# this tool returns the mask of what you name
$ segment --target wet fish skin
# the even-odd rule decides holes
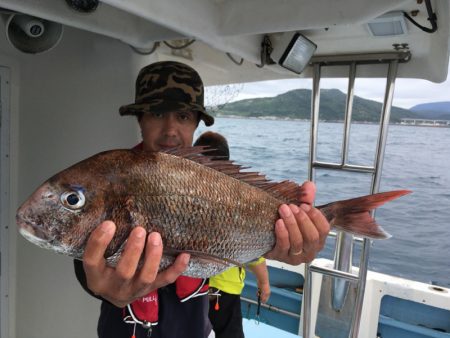
[[[277,184],[267,183],[263,178],[250,174],[238,174],[237,168],[228,162],[212,161],[194,151],[195,156],[190,159],[166,153],[129,150],[114,150],[97,154],[55,175],[42,185],[18,210],[16,219],[21,234],[32,242],[42,247],[80,259],[89,236],[96,226],[106,219],[116,222],[116,233],[105,254],[109,264],[114,266],[120,256],[127,238],[134,227],[143,226],[148,232],[156,231],[161,234],[165,250],[161,265],[162,269],[172,263],[176,254],[185,251],[192,253],[188,268],[184,274],[195,277],[206,277],[219,273],[234,263],[242,264],[258,258],[272,249],[275,243],[274,225],[278,217],[279,204],[298,201],[299,187],[292,182]],[[373,195],[349,202],[340,202],[320,207],[331,223],[346,218],[339,210],[363,215],[372,230],[356,229],[374,237],[384,237],[383,233],[368,215],[366,208],[359,206],[360,202],[371,204],[377,198]],[[407,192],[402,190],[387,197],[381,196],[375,207],[390,199],[394,199]],[[78,208],[74,208],[66,201],[74,202],[84,196],[85,204]],[[352,226],[343,230],[354,232]],[[231,176],[222,173],[227,171]]]
[[[117,227],[116,233],[105,254],[110,264],[114,265],[132,228],[139,225],[150,231],[160,231],[165,248],[179,252],[187,250],[197,251],[243,263],[260,256],[271,249],[274,242],[273,225],[278,217],[277,208],[280,202],[266,193],[214,170],[183,158],[163,153],[147,153],[130,150],[118,150],[98,154],[67,169],[49,179],[17,211],[17,221],[21,233],[29,240],[40,246],[81,259],[90,233],[104,220],[113,220]],[[60,202],[60,196],[67,191],[77,191],[78,188],[85,195],[86,203],[82,209],[74,211],[68,209]],[[213,265],[211,274],[228,266],[223,263],[215,264],[204,258],[193,258],[187,272],[188,275],[199,275],[195,271]],[[172,260],[172,254],[164,259],[163,265],[168,265]]]

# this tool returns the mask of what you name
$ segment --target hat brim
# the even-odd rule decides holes
[[[188,103],[176,101],[164,100],[157,99],[148,102],[131,104],[120,107],[119,112],[121,116],[128,115],[137,115],[143,112],[157,112],[180,111],[184,111],[199,112],[199,118],[204,121],[206,126],[210,126],[214,124],[214,117],[208,114],[203,106],[193,103]]]

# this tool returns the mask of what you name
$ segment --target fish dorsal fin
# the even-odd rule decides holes
[[[301,187],[296,183],[292,181],[286,180],[285,181],[272,183],[272,182],[267,185],[267,187],[263,187],[262,189],[275,196],[279,196],[279,198],[284,200],[286,203],[290,203],[298,205],[301,198],[303,194]]]
[[[290,181],[274,182],[266,178],[266,176],[258,172],[242,171],[243,170],[249,169],[249,167],[244,167],[228,160],[222,160],[218,157],[208,156],[208,152],[216,150],[207,146],[206,146],[194,146],[196,147],[175,148],[164,151],[166,153],[176,156],[185,158],[213,169],[234,178],[265,191],[274,197],[281,200],[286,203],[298,204],[301,196],[301,189],[297,183]]]

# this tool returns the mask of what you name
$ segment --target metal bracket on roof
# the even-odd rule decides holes
[[[344,65],[359,64],[372,64],[389,63],[393,61],[397,61],[399,63],[405,63],[411,60],[411,52],[403,50],[401,51],[378,53],[350,54],[336,55],[321,55],[313,56],[310,61],[310,65],[318,64],[322,66]]]

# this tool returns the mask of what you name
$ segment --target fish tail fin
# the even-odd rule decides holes
[[[317,207],[325,216],[332,226],[339,230],[341,230],[361,236],[374,239],[386,239],[392,237],[381,226],[376,223],[374,219],[369,212],[390,201],[412,192],[408,190],[398,190],[374,194],[351,199],[338,201]]]

